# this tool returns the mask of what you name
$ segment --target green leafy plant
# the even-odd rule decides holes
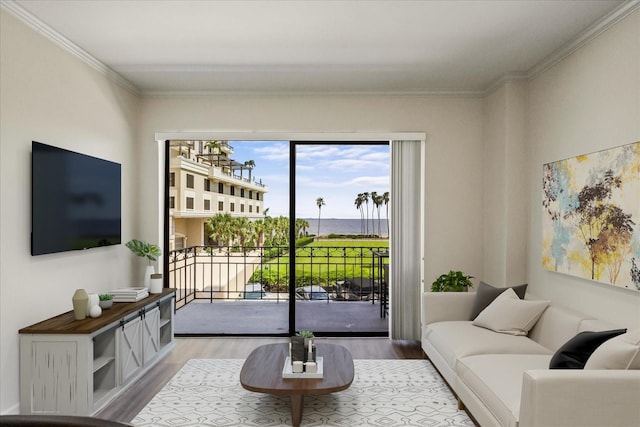
[[[431,289],[432,292],[461,292],[474,286],[470,279],[475,277],[463,273],[462,271],[453,271],[453,270],[448,273],[443,274],[436,279],[432,284]]]
[[[314,336],[313,332],[309,331],[301,330],[296,333],[296,336],[298,336],[306,338],[314,338]]]
[[[128,242],[124,245],[128,248],[135,254],[138,256],[147,258],[150,264],[158,258],[161,254],[159,246],[150,243],[135,239],[133,239]]]
[[[108,301],[113,299],[113,295],[109,294],[100,294],[99,296],[99,300],[102,301]]]

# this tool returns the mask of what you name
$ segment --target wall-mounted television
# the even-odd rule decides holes
[[[121,164],[33,141],[32,140],[32,212],[31,255],[39,255],[113,245],[121,243]]]

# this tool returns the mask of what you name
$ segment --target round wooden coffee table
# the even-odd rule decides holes
[[[292,425],[296,427],[300,425],[303,411],[303,400],[305,395],[319,395],[332,393],[347,389],[352,383],[354,376],[354,367],[351,355],[346,348],[338,345],[318,343],[316,347],[316,354],[323,358],[323,379],[285,379],[281,377],[285,359],[288,355],[288,343],[266,345],[256,348],[246,359],[240,373],[240,382],[243,387],[250,391],[278,395],[291,395],[291,403]]]

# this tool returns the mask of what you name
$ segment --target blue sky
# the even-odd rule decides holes
[[[318,210],[316,199],[323,196],[326,205],[322,207],[322,218],[360,218],[359,212],[355,207],[354,202],[358,193],[375,191],[379,194],[389,191],[390,157],[388,145],[328,145],[315,144],[311,145],[298,145],[296,153],[297,209],[296,218],[317,218]],[[260,180],[270,188],[265,197],[265,209],[269,208],[269,216],[289,216],[289,141],[228,141],[235,151],[231,158],[241,162],[253,159],[256,165],[252,173],[256,180]]]

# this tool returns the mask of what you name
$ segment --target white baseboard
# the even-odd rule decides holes
[[[0,412],[0,415],[18,415],[20,414],[19,407],[19,403],[17,403],[10,407],[6,410]]]

